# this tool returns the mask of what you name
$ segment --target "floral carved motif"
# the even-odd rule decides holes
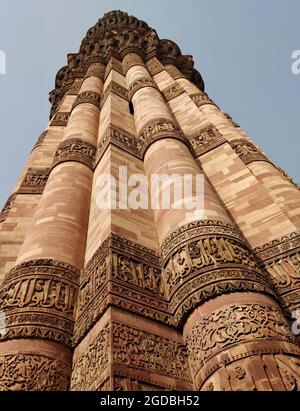
[[[95,146],[81,139],[72,138],[66,140],[62,143],[61,143],[56,152],[52,166],[52,169],[58,165],[64,162],[71,161],[75,161],[84,164],[93,170],[95,160],[96,150]]]
[[[43,169],[41,169],[29,168],[27,173],[18,191],[19,194],[42,194],[46,185],[49,176],[50,170],[49,168]]]
[[[21,353],[17,354],[8,354],[0,356],[0,391],[67,391],[69,388],[69,384],[71,372],[71,367],[69,364],[65,363],[60,360],[49,357],[46,352],[44,355],[31,353]]]

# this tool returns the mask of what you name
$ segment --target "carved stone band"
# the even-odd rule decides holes
[[[156,84],[151,78],[147,77],[142,77],[134,81],[130,84],[129,91],[129,99],[131,100],[136,92],[141,89],[145,87],[150,87],[154,88],[158,90],[158,88]]]
[[[10,195],[3,208],[0,214],[0,222],[2,222],[6,219],[9,212],[12,207],[17,196],[17,193],[13,193],[15,194]]]
[[[165,387],[186,389],[191,388],[191,378],[188,361],[187,353],[187,349],[184,344],[165,337],[137,329],[122,323],[118,323],[114,321],[109,324],[99,332],[96,338],[90,344],[85,351],[74,364],[72,376],[71,390],[78,391],[89,389],[96,390],[98,387],[107,377],[108,370],[112,368],[116,369],[121,369],[125,372],[132,374],[138,372],[141,378],[154,379],[158,379]],[[167,382],[165,378],[160,378],[159,376],[167,377]],[[127,344],[132,348],[129,351]]]
[[[197,131],[190,136],[189,135],[189,140],[191,147],[192,152],[195,158],[200,156],[223,144],[227,141],[213,125],[209,125],[202,130]]]
[[[72,110],[77,106],[83,103],[88,103],[92,104],[98,108],[100,109],[101,99],[101,95],[98,93],[91,91],[86,91],[81,93],[80,93],[76,99],[73,105]]]
[[[111,81],[109,85],[106,88],[103,94],[101,105],[102,108],[107,99],[110,93],[114,93],[115,94],[119,97],[127,101],[128,101],[128,93],[127,89],[122,86],[114,81]]]
[[[167,102],[185,93],[185,90],[177,83],[173,84],[173,85],[166,88],[162,90],[162,93],[164,97]]]
[[[96,150],[95,146],[83,140],[79,139],[71,138],[61,143],[56,152],[52,166],[52,169],[58,165],[64,162],[71,161],[79,162],[87,166],[93,170],[95,160]]]
[[[265,161],[270,162],[266,156],[253,144],[252,143],[245,140],[241,140],[237,139],[235,140],[229,141],[229,143],[232,148],[244,163],[246,165],[252,162],[257,161]]]
[[[293,311],[300,308],[300,236],[299,232],[295,232],[275,240],[260,247],[253,249],[256,255],[261,264],[261,267],[266,271],[268,279],[273,285],[276,294],[280,299],[282,306],[290,317]]]
[[[190,365],[197,386],[204,382],[210,374],[226,364],[246,357],[252,355],[274,353],[300,354],[300,350],[287,322],[280,309],[273,305],[260,303],[243,303],[241,302],[221,307],[211,313],[204,316],[194,325],[186,340],[188,347]]]
[[[70,113],[68,112],[57,112],[54,116],[50,124],[50,126],[67,126],[70,115]]]
[[[159,119],[151,120],[144,125],[140,131],[138,137],[137,149],[138,149],[143,157],[148,147],[155,141],[164,138],[174,138],[183,141],[186,145],[187,143],[186,139],[181,130],[172,120],[164,118],[157,118]]]
[[[197,106],[198,107],[200,107],[207,104],[215,105],[215,103],[209,98],[207,94],[203,92],[198,92],[200,93],[196,93],[190,94],[190,96],[193,101]]]
[[[18,194],[42,194],[46,185],[49,176],[50,170],[49,168],[43,169],[41,169],[29,168],[27,173],[18,191]]]
[[[47,339],[68,345],[70,345],[73,336],[74,318],[74,312],[77,299],[79,278],[80,271],[71,265],[55,260],[49,259],[43,259],[39,260],[34,260],[23,263],[13,268],[4,279],[0,289],[0,308],[5,314],[6,323],[5,330],[0,336],[2,340],[18,338],[38,338]]]

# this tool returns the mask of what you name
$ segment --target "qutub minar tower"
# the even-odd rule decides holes
[[[296,184],[256,146],[241,128],[208,97],[200,74],[195,70],[192,57],[183,55],[175,42],[161,39],[146,23],[118,10],[107,14],[87,32],[78,54],[68,54],[68,64],[58,72],[54,91],[49,94],[52,105],[50,122],[39,138],[19,179],[0,216],[0,306],[5,325],[0,335],[0,390],[287,390],[300,390],[300,345],[297,339],[298,324],[295,315],[300,307],[300,191]],[[149,178],[154,173],[203,174],[205,179],[204,216],[187,221],[186,210],[99,209],[96,203],[98,177],[105,172],[117,175],[119,167],[126,165],[130,174],[139,173]]]

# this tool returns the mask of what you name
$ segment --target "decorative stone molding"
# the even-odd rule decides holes
[[[153,77],[158,74],[165,70],[164,66],[156,59],[155,58],[150,60],[149,60],[146,65],[148,70]]]
[[[47,130],[42,133],[41,134],[38,139],[35,145],[32,150],[32,151],[36,149],[38,147],[42,145],[48,133],[48,130]]]
[[[49,177],[50,169],[48,168],[43,169],[29,168],[27,173],[18,191],[18,194],[42,194],[46,185],[47,181]]]
[[[179,385],[188,388],[191,384],[191,379],[188,362],[187,353],[187,349],[184,344],[172,340],[152,333],[143,331],[114,321],[103,329],[76,362],[73,370],[71,388],[73,390],[96,390],[107,378],[109,369],[121,369],[125,374],[134,374],[138,372],[140,380],[150,381],[155,378],[161,381],[163,386],[170,386],[172,380]],[[167,377],[167,381],[160,377]],[[112,353],[110,357],[108,353]]]
[[[88,348],[78,359],[73,365],[73,368],[71,382],[71,391],[96,391],[107,377],[108,373],[107,367],[109,362],[110,344],[110,330],[108,325],[102,330],[100,331],[94,341],[90,344]]]
[[[197,93],[190,94],[190,97],[197,106],[198,107],[200,107],[207,104],[216,105],[212,99],[210,99],[206,93],[199,91],[201,92]]]
[[[185,93],[185,90],[177,83],[173,84],[173,85],[166,88],[162,90],[162,93],[166,101],[168,102],[177,97]]]
[[[231,122],[234,127],[239,128],[240,128],[239,124],[235,122],[231,116],[227,113],[223,112],[223,113],[227,119]]]
[[[172,120],[164,118],[160,118],[153,120],[151,120],[144,125],[140,131],[138,137],[137,148],[141,153],[143,157],[148,147],[155,141],[164,138],[174,138],[182,141],[186,144],[186,140],[181,130]]]
[[[79,105],[83,103],[88,103],[93,105],[100,109],[101,99],[101,95],[98,93],[91,91],[85,91],[81,93],[80,93],[76,99],[73,105],[72,110]]]
[[[255,354],[272,353],[277,354],[281,352],[289,354],[299,354],[300,350],[285,318],[280,309],[273,305],[258,303],[246,303],[239,302],[221,307],[214,311],[204,316],[196,323],[187,337],[186,341],[189,353],[189,359],[193,376],[197,382],[201,381],[203,383],[211,373],[217,369],[235,361],[239,359],[248,357]],[[245,370],[237,368],[235,371],[239,379],[243,379],[245,375]],[[239,355],[233,354],[239,351],[238,347],[242,348]],[[204,367],[205,370],[201,376],[201,372]],[[209,367],[211,361],[214,365]]]
[[[69,120],[70,114],[69,112],[56,112],[50,124],[50,126],[67,126]]]
[[[280,299],[282,306],[289,315],[295,310],[300,308],[300,235],[298,232],[294,232],[254,249],[254,252],[261,264],[261,267],[266,271],[268,279],[272,283],[277,295]]]
[[[102,99],[101,107],[103,107],[104,104],[106,100],[110,93],[114,93],[115,94],[121,98],[127,101],[129,100],[128,93],[127,89],[117,83],[113,81],[110,82],[110,83],[104,91]]]
[[[91,64],[90,64],[86,72],[85,79],[86,79],[90,77],[95,77],[101,80],[102,81],[104,80],[105,70],[105,65],[100,62],[95,62]]]
[[[232,148],[244,163],[246,165],[255,161],[263,161],[270,162],[266,156],[253,144],[245,140],[239,139],[235,139],[237,140],[233,140],[229,141],[229,143]]]
[[[19,352],[17,353],[5,353],[0,355],[0,391],[67,391],[69,388],[69,384],[71,373],[71,366],[67,363],[49,356],[47,352],[40,352],[36,353],[30,352]]]
[[[156,84],[152,78],[144,77],[142,77],[132,82],[129,87],[129,100],[132,100],[133,97],[136,92],[141,89],[145,87],[151,87],[156,89],[157,91],[158,89],[158,88]]]
[[[107,64],[106,66],[104,80],[105,82],[111,71],[112,70],[116,71],[117,72],[122,75],[124,75],[122,63],[121,61],[113,57],[111,57],[111,58]]]
[[[4,310],[6,321],[6,331],[0,335],[0,339],[4,340],[18,338],[36,338],[47,339],[68,345],[70,345],[73,334],[75,304],[77,300],[77,295],[80,271],[74,267],[63,262],[51,259],[42,259],[38,260],[32,260],[21,264],[15,267],[6,275],[0,289],[0,310]]]
[[[72,138],[64,141],[60,144],[55,154],[52,166],[52,169],[58,165],[64,162],[71,161],[79,162],[89,167],[89,168],[93,169],[95,160],[96,150],[95,146],[81,139]]]
[[[6,220],[7,216],[13,205],[17,196],[17,193],[12,193],[14,194],[10,195],[2,210],[0,214],[0,223]]]
[[[196,158],[227,142],[227,141],[219,131],[214,126],[210,124],[205,128],[195,132],[190,136],[189,135],[189,140],[194,157]]]
[[[142,158],[141,154],[137,148],[137,138],[111,123],[106,130],[104,134],[100,140],[98,147],[98,152],[97,157],[98,161],[102,156],[109,144],[113,144],[140,159]]]

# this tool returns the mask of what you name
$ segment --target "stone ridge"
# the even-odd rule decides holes
[[[87,32],[86,36],[82,42],[78,53],[68,55],[68,64],[60,69],[56,76],[55,85],[55,89],[50,92],[49,99],[52,105],[50,117],[54,115],[64,95],[71,87],[75,79],[79,78],[83,78],[88,65],[95,61],[107,64],[109,60],[112,56],[121,60],[128,53],[133,51],[137,53],[146,61],[156,56],[163,64],[173,64],[191,81],[204,92],[204,82],[199,72],[194,69],[194,62],[192,56],[188,55],[182,55],[181,51],[177,44],[170,40],[160,39],[155,30],[151,28],[143,21],[122,11],[112,11],[107,13],[91,28]]]

